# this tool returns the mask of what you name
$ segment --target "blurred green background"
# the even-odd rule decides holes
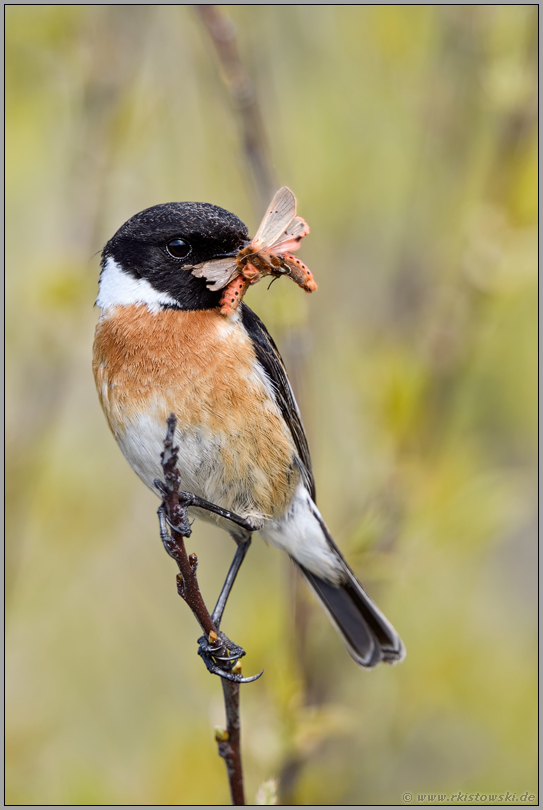
[[[319,293],[308,297],[286,280],[252,289],[247,299],[275,335],[295,384],[312,450],[320,509],[354,569],[405,640],[408,656],[402,666],[360,672],[285,557],[256,538],[225,616],[224,630],[247,650],[244,673],[266,669],[263,679],[242,689],[243,742],[248,803],[263,780],[278,776],[282,804],[399,804],[404,793],[536,793],[536,717],[537,5],[397,6],[221,6],[235,24],[242,61],[256,88],[277,183],[290,185],[312,230],[300,253],[319,283]],[[154,496],[142,486],[117,449],[99,407],[90,367],[100,249],[124,220],[147,206],[172,200],[209,201],[237,213],[253,233],[264,211],[255,198],[235,116],[208,33],[192,7],[172,5],[9,5],[7,9],[7,132],[8,540],[7,544],[8,804],[224,804],[230,802],[225,772],[213,739],[213,724],[223,724],[222,689],[196,656],[198,627],[175,589],[175,566],[160,547]],[[199,552],[201,589],[212,603],[234,551],[226,535],[198,524],[187,548]]]

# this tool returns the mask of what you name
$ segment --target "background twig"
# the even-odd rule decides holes
[[[261,212],[265,210],[278,186],[271,162],[269,149],[257,94],[252,80],[246,71],[240,58],[235,23],[216,5],[194,5],[194,9],[201,19],[212,41],[220,63],[221,75],[239,122],[245,158],[251,172],[251,184],[256,210]]]

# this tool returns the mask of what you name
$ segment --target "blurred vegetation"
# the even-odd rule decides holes
[[[362,581],[401,633],[409,655],[402,666],[362,673],[349,658],[326,618],[293,576],[288,559],[258,541],[253,544],[225,618],[225,631],[248,650],[244,672],[266,669],[264,678],[242,690],[243,738],[248,797],[270,777],[279,777],[283,804],[398,804],[404,792],[536,792],[536,721],[537,5],[224,6],[237,27],[242,59],[257,88],[278,181],[293,188],[312,232],[301,253],[320,285],[311,298],[287,281],[252,289],[247,299],[277,338],[295,382],[312,449],[321,511]],[[196,656],[197,626],[175,590],[175,568],[159,546],[155,499],[130,471],[109,433],[95,393],[90,367],[99,259],[96,253],[127,217],[150,205],[171,200],[206,200],[236,212],[253,232],[263,212],[254,209],[239,136],[208,37],[190,5],[12,5],[7,7],[7,368],[8,804],[227,804],[227,780],[213,741],[213,723],[223,724],[221,689]],[[213,602],[234,550],[223,534],[198,525],[188,548],[199,551],[202,590]]]

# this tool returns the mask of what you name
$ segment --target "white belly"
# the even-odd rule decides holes
[[[254,497],[252,482],[232,473],[235,466],[235,455],[232,451],[231,442],[224,434],[213,434],[201,428],[180,426],[176,434],[176,443],[179,448],[178,467],[181,477],[180,489],[190,492],[215,504],[224,507],[249,520],[257,527],[262,525],[267,517],[258,507]],[[140,415],[135,424],[130,423],[118,441],[121,451],[133,469],[145,484],[159,497],[159,493],[154,484],[155,479],[164,479],[160,458],[166,433],[166,425],[148,415]],[[195,510],[197,516],[218,524],[229,530],[233,528],[231,523],[203,510]]]

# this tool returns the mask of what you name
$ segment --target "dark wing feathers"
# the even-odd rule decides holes
[[[257,358],[271,382],[275,393],[276,400],[284,419],[290,430],[298,452],[301,472],[312,498],[315,502],[315,486],[308,444],[303,427],[299,410],[290,385],[282,359],[275,343],[265,326],[257,316],[246,304],[242,303],[241,308],[242,323],[250,338]]]

